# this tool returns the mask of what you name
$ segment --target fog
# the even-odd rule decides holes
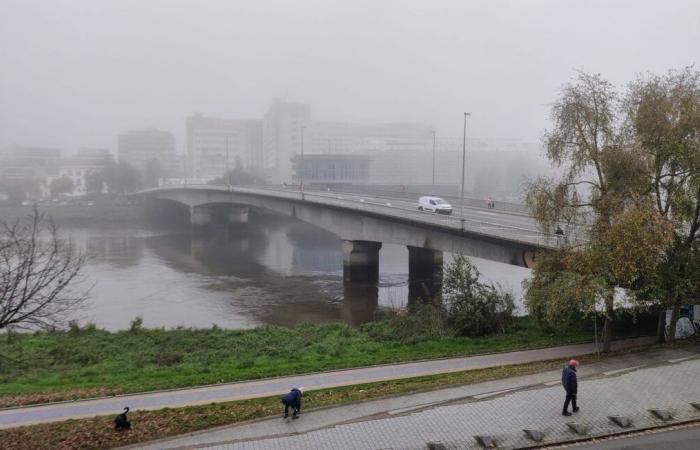
[[[0,148],[13,145],[47,146],[71,151],[80,146],[116,149],[116,135],[127,130],[154,127],[173,132],[179,154],[185,151],[185,117],[196,112],[230,118],[261,118],[275,96],[311,104],[313,119],[359,122],[419,122],[432,124],[442,136],[461,136],[462,112],[473,112],[470,127],[474,137],[519,139],[536,143],[547,125],[548,104],[576,69],[598,72],[615,83],[625,83],[644,71],[660,72],[697,63],[700,56],[700,3],[694,0],[658,1],[375,1],[284,1],[0,0]]]

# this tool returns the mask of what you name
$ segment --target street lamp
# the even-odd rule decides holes
[[[229,162],[229,137],[227,134],[225,137],[226,160],[226,175],[228,182],[228,190],[231,191],[231,176]]]
[[[302,200],[304,200],[304,132],[305,126],[300,126],[301,142],[301,156],[299,168],[300,178],[300,188],[301,192]]]
[[[433,190],[434,192],[435,182],[435,153],[436,135],[436,131],[434,130],[432,131],[433,137],[433,143],[432,164],[432,182]]]
[[[466,138],[467,120],[467,116],[471,116],[471,113],[464,112],[464,121],[463,144],[462,166],[461,187],[461,195],[460,199],[461,203],[460,213],[461,217],[461,228],[463,232],[465,228],[464,207],[464,195],[465,173],[466,149]]]

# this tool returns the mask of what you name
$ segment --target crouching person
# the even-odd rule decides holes
[[[303,388],[293,388],[290,392],[281,398],[282,402],[284,405],[284,418],[287,418],[289,414],[289,408],[292,408],[292,419],[297,419],[301,409],[301,401],[303,394]]]

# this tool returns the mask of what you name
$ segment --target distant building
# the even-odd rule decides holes
[[[42,183],[49,177],[58,175],[59,169],[59,161],[61,154],[59,149],[51,148],[29,147],[13,147],[0,152],[0,178],[19,180],[37,180]]]
[[[73,184],[73,195],[83,195],[87,193],[86,184],[87,177],[92,173],[102,171],[108,163],[113,160],[112,156],[107,149],[82,148],[77,150],[76,155],[64,158],[60,160],[58,177],[66,176],[72,180]]]
[[[362,155],[315,154],[305,155],[302,163],[301,158],[297,158],[294,163],[295,175],[294,177],[297,182],[301,181],[300,173],[303,169],[303,180],[305,184],[365,184],[369,181],[370,169],[370,158]]]
[[[301,126],[308,127],[311,119],[310,105],[301,103],[289,102],[278,99],[275,99],[265,115],[263,122],[263,144],[262,167],[268,175],[271,182],[278,184],[285,182],[291,182],[293,177],[292,161],[295,156],[301,154]]]
[[[143,173],[145,173],[150,162],[155,159],[158,163],[162,174],[169,174],[173,172],[175,163],[175,138],[172,133],[165,131],[154,129],[145,129],[143,130],[132,130],[124,134],[118,135],[118,160],[129,164],[133,166]]]
[[[186,126],[187,140],[187,152],[191,176],[200,179],[210,179],[222,176],[229,169],[234,169],[237,163],[245,167],[260,167],[262,163],[262,120],[234,120],[203,116],[199,114],[187,118]]]

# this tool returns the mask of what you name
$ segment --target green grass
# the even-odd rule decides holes
[[[18,362],[0,359],[0,406],[58,400],[89,396],[142,391],[236,381],[378,364],[506,351],[588,341],[592,339],[590,332],[574,331],[557,334],[545,332],[536,327],[526,318],[521,318],[509,334],[475,338],[442,338],[418,337],[400,340],[392,337],[389,327],[380,322],[358,329],[339,323],[303,324],[293,328],[263,327],[249,330],[199,329],[140,329],[111,332],[92,328],[67,331],[11,334],[0,339],[0,353]]]
[[[169,408],[153,411],[133,411],[129,416],[133,428],[127,432],[114,432],[113,427],[113,415],[12,428],[0,431],[0,448],[10,448],[17,450],[101,449],[127,445],[249,420],[281,414],[279,396],[256,399],[194,406],[179,408]],[[304,410],[331,406],[413,392],[435,389],[448,386],[478,382],[537,372],[561,367],[561,360],[532,363],[380,382],[306,392],[303,404]],[[581,361],[593,359],[585,357]]]

